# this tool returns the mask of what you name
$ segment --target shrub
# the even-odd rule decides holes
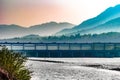
[[[30,78],[30,71],[29,70],[25,68],[24,63],[26,62],[27,58],[18,53],[8,50],[6,47],[3,47],[0,51],[0,73],[4,76],[6,76],[6,79],[2,79],[5,80],[8,78],[8,80],[30,80],[31,76]]]

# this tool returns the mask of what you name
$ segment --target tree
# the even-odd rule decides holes
[[[3,47],[0,51],[0,78],[4,77],[7,78],[2,80],[30,80],[31,76],[30,78],[30,74],[31,72],[27,69],[25,68],[24,63],[25,61],[26,63],[27,58],[18,53],[8,50],[6,47]]]

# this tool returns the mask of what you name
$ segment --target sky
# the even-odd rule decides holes
[[[79,24],[83,21],[85,20],[96,16],[102,12],[106,9],[111,6],[116,6],[114,5],[120,4],[120,0],[0,0],[0,24],[16,24],[24,27],[28,27],[34,25],[40,24],[52,21],[59,22],[67,22],[78,25]]]

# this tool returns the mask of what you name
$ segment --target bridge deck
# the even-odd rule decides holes
[[[24,55],[31,57],[119,57],[120,55],[120,43],[0,43],[1,46],[5,46],[10,50],[17,51],[15,52],[20,52]]]

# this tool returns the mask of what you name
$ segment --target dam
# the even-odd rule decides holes
[[[0,46],[5,46],[10,50],[21,53],[21,54],[26,56],[29,57],[40,57],[61,58],[65,58],[65,57],[67,58],[72,57],[70,58],[79,57],[120,57],[120,43],[54,43],[56,42],[50,43],[30,43],[32,42],[26,43],[15,42],[17,43],[10,42],[12,43],[8,42],[4,42],[2,43],[1,41]]]

